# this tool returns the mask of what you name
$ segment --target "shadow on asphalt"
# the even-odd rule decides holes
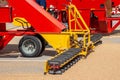
[[[58,53],[56,51],[52,50],[46,50],[41,54],[44,56],[48,56],[52,57],[56,55]]]
[[[0,54],[1,54],[14,53],[18,53],[19,52],[18,47],[18,45],[16,44],[8,44],[6,47],[1,50],[0,49]]]
[[[18,55],[7,55],[1,56],[0,54],[0,58],[18,58],[20,56]]]
[[[8,44],[5,48],[0,51],[0,58],[15,58],[22,57],[18,49],[18,45],[16,44]],[[51,47],[47,47],[47,48],[51,48],[50,50],[45,50],[40,57],[43,56],[47,56],[51,57],[56,55],[57,53],[57,52],[53,50]],[[38,57],[37,56],[37,58],[38,58]]]

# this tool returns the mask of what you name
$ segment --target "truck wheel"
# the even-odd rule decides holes
[[[42,49],[43,45],[42,47],[42,41],[38,38],[34,36],[25,36],[20,40],[19,45],[19,51],[21,52],[22,56],[27,57],[37,57],[41,54],[43,47]]]

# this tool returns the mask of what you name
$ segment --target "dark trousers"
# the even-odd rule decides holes
[[[45,10],[46,8],[46,0],[36,0],[36,2],[40,5],[44,7]]]

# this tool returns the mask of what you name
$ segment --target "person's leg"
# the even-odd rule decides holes
[[[44,7],[45,10],[46,8],[46,0],[40,0],[40,5]]]
[[[36,1],[40,6],[41,4],[41,0],[36,0]]]

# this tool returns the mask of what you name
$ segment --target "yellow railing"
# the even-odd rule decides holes
[[[69,24],[69,29],[68,30],[71,32],[73,31],[87,31],[87,32],[90,32],[90,31],[86,23],[78,10],[75,5],[71,4],[68,6],[68,20],[70,21],[68,23]],[[74,25],[71,24],[74,22]],[[81,24],[81,23],[83,23]],[[83,26],[82,25],[83,24]],[[77,28],[77,27],[79,27]],[[83,28],[83,27],[85,27]],[[85,29],[84,29],[85,28]]]

